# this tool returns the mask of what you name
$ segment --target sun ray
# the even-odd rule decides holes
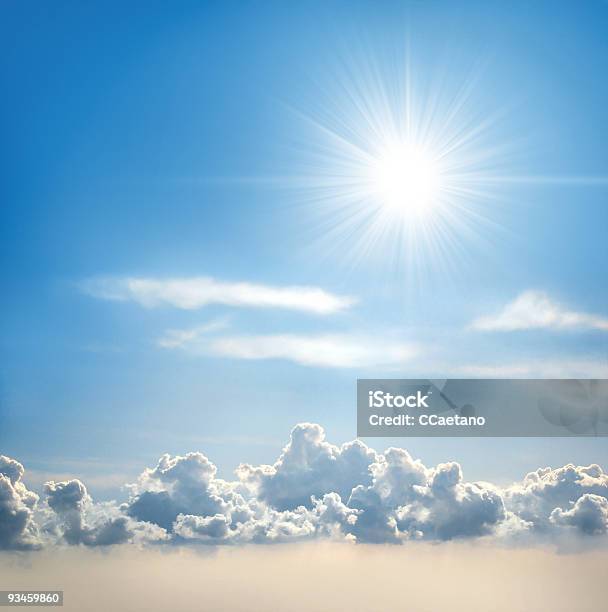
[[[317,216],[316,252],[338,254],[353,268],[372,257],[405,271],[410,279],[433,270],[449,269],[451,260],[459,260],[472,243],[482,242],[488,229],[493,227],[492,207],[497,201],[492,177],[500,173],[500,154],[504,145],[498,146],[487,137],[498,118],[494,114],[481,114],[471,100],[477,79],[472,76],[450,88],[445,81],[435,84],[429,79],[416,79],[408,56],[388,69],[370,55],[361,61],[344,63],[327,88],[326,95],[303,114],[311,135],[301,157],[303,171],[298,182],[299,197]]]

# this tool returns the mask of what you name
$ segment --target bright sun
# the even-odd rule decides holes
[[[371,190],[380,204],[388,209],[391,213],[405,218],[425,216],[431,212],[437,203],[441,188],[441,175],[439,167],[433,156],[420,147],[407,144],[403,144],[389,148],[371,162]]]
[[[325,80],[322,95],[305,117],[312,125],[318,138],[307,138],[307,153],[302,165],[304,171],[296,180],[298,187],[304,191],[306,204],[313,203],[319,212],[318,234],[327,252],[337,253],[352,266],[365,260],[406,269],[409,283],[422,281],[432,269],[452,274],[452,265],[465,259],[465,251],[471,246],[479,247],[496,225],[488,216],[495,198],[494,175],[501,162],[498,156],[505,146],[490,139],[493,120],[481,112],[472,96],[475,83],[474,74],[463,81],[461,72],[441,69],[436,80],[431,71],[425,70],[418,82],[408,56],[396,56],[388,61],[364,53],[356,54],[338,66],[334,78]]]

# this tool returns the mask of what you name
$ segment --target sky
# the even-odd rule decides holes
[[[0,27],[2,213],[0,235],[3,280],[0,388],[0,451],[25,463],[33,488],[51,477],[81,477],[101,500],[125,495],[121,487],[162,455],[204,450],[227,478],[239,463],[273,463],[297,422],[320,423],[334,444],[356,437],[356,377],[605,377],[608,370],[608,284],[604,275],[608,252],[608,159],[604,132],[608,93],[607,3],[427,2],[338,2],[203,2],[107,4],[4,2]],[[608,449],[602,439],[383,439],[380,446],[401,445],[428,464],[457,458],[468,477],[506,484],[543,465],[608,463]],[[402,132],[404,108],[411,110],[415,140],[446,153],[440,206],[426,218],[395,216],[391,206],[368,206],[375,193],[366,173],[386,141]]]

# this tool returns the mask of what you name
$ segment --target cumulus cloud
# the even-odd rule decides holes
[[[113,503],[94,504],[84,484],[77,479],[60,482],[49,481],[44,486],[47,507],[54,512],[52,516],[47,515],[42,507],[41,514],[45,517],[44,530],[71,545],[82,544],[88,546],[105,546],[141,540],[155,541],[165,539],[167,535],[160,526],[139,523],[127,516]]]
[[[557,525],[565,525],[574,527],[588,535],[605,534],[608,530],[608,499],[599,495],[591,494],[585,494],[579,498],[571,509],[565,511],[559,508],[554,509],[550,516],[550,520]]]
[[[401,448],[391,448],[380,454],[357,440],[337,446],[327,441],[321,425],[303,422],[292,429],[290,439],[273,465],[239,465],[234,481],[217,478],[217,467],[199,451],[176,456],[162,455],[155,467],[145,468],[135,483],[128,485],[129,497],[125,503],[94,502],[81,480],[47,481],[42,501],[22,484],[24,466],[12,459],[0,457],[0,549],[23,549],[59,544],[92,547],[126,543],[225,544],[302,542],[316,539],[368,543],[401,543],[414,540],[443,541],[484,537],[502,540],[514,538],[521,542],[531,535],[551,541],[574,534],[605,539],[608,529],[608,476],[599,465],[540,468],[509,487],[499,487],[486,482],[466,482],[460,465],[454,461],[428,467]]]
[[[413,502],[397,509],[398,528],[410,536],[434,540],[451,540],[455,538],[474,537],[491,534],[506,517],[506,512],[502,496],[493,486],[482,483],[464,483],[460,466],[456,461],[439,465],[434,469],[427,485],[415,489],[418,495]]]
[[[177,542],[191,541],[230,544],[248,542],[276,543],[318,537],[348,537],[345,528],[356,520],[357,511],[346,506],[334,489],[349,491],[362,476],[357,454],[359,442],[339,448],[324,442],[324,435],[319,426],[303,425],[295,429],[292,440],[274,466],[255,467],[243,465],[238,470],[240,481],[229,482],[216,478],[217,468],[200,452],[174,457],[163,455],[155,468],[145,470],[131,489],[132,495],[124,510],[129,516],[154,523],[169,530]],[[323,458],[335,458],[343,452],[344,456],[339,466],[328,475],[323,474],[327,465]],[[287,498],[281,498],[278,489],[281,485],[272,479],[278,471],[284,485],[291,489]],[[310,482],[310,467],[317,464],[316,477],[325,479],[321,484]],[[310,427],[308,442],[301,441]],[[347,475],[348,465],[354,473]]]
[[[166,278],[115,277],[89,279],[82,283],[82,288],[85,293],[97,298],[115,301],[131,301],[147,308],[167,306],[188,310],[195,310],[211,304],[220,304],[239,307],[276,308],[295,310],[324,315],[335,313],[349,308],[356,302],[353,297],[336,295],[317,287],[301,286],[272,286],[243,282],[227,282],[208,277]]]
[[[353,491],[348,504],[361,510],[361,520],[354,526],[353,533],[363,540],[375,542],[408,540],[413,539],[447,540],[491,534],[507,516],[501,494],[493,487],[484,483],[464,483],[460,465],[455,462],[440,464],[435,468],[428,469],[419,461],[414,459],[403,449],[390,448],[370,469],[373,475],[373,483],[370,487],[358,486]]]
[[[311,506],[313,497],[319,497],[327,493],[335,492],[346,500],[354,487],[361,483],[371,484],[370,466],[377,460],[377,454],[360,441],[354,441],[338,447],[326,441],[324,429],[319,424],[301,423],[292,429],[290,440],[273,466],[264,465],[256,467],[242,463],[237,470],[237,474],[243,483],[249,487],[258,498],[281,510],[293,509],[299,506]]]
[[[206,456],[198,452],[193,452],[183,456],[170,457],[167,453],[161,457],[156,467],[146,469],[140,476],[136,484],[130,485],[131,497],[125,508],[128,515],[140,520],[153,523],[170,530],[180,514],[207,517],[222,515],[237,524],[250,518],[252,511],[238,490],[238,484],[229,482],[216,478],[217,468]]]
[[[244,542],[269,543],[284,543],[298,541],[305,541],[320,538],[342,541],[354,541],[354,537],[350,533],[350,529],[357,519],[358,511],[345,505],[337,493],[326,493],[321,499],[311,498],[311,508],[302,505],[290,510],[279,511],[267,505],[259,506],[263,511],[256,515],[255,519],[243,525],[238,538]]]
[[[209,340],[202,338],[199,333],[192,336],[184,335],[179,346],[195,352],[239,359],[254,360],[277,359],[288,360],[305,366],[347,368],[384,367],[395,368],[411,362],[418,352],[414,345],[404,342],[376,337],[347,334],[325,334],[315,335],[293,334],[223,336]]]
[[[480,331],[510,331],[532,329],[594,329],[602,331],[608,331],[608,319],[597,315],[570,310],[555,302],[544,292],[531,290],[522,293],[511,302],[505,305],[502,310],[493,315],[478,318],[471,324],[471,328]]]
[[[28,490],[22,481],[24,470],[23,465],[17,461],[0,454],[0,549],[9,549],[24,550],[38,547],[40,543],[38,529],[33,518],[33,511],[38,501],[38,496],[33,492]]]
[[[180,513],[175,520],[174,532],[178,535],[186,539],[197,539],[209,541],[217,541],[226,539],[229,534],[229,520],[227,516],[222,514],[216,514],[212,516],[186,515]]]
[[[504,497],[507,507],[523,520],[527,522],[535,531],[546,532],[556,525],[563,525],[566,521],[559,520],[557,514],[551,519],[552,514],[555,509],[568,509],[580,499],[589,494],[599,496],[605,499],[608,495],[608,476],[599,465],[579,466],[569,464],[556,469],[541,468],[526,475],[522,482],[513,485],[505,490]]]

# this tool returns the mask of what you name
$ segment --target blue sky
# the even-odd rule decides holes
[[[0,444],[3,450],[39,472],[136,474],[162,453],[203,449],[227,474],[239,462],[272,462],[295,422],[321,422],[336,443],[355,436],[355,382],[358,375],[488,375],[566,376],[605,376],[608,300],[605,266],[608,254],[608,157],[605,141],[608,6],[604,2],[570,3],[382,3],[179,3],[169,9],[166,3],[40,4],[8,2],[0,25],[3,129],[1,241],[4,279],[0,385]],[[463,84],[471,86],[462,115],[472,124],[493,118],[479,146],[494,149],[492,173],[504,177],[474,203],[483,216],[474,237],[450,228],[456,247],[437,259],[427,252],[421,282],[411,283],[407,260],[395,263],[383,245],[364,255],[331,243],[322,184],[327,172],[317,150],[332,150],[320,127],[341,130],[335,118],[357,123],[353,105],[374,90],[370,72],[389,90],[402,73],[405,46],[420,89],[414,92],[425,108],[424,90],[449,101]],[[513,479],[541,464],[606,462],[608,453],[602,440],[402,440],[398,442],[430,462],[457,457],[471,478]],[[232,283],[247,282],[264,292],[265,305],[213,303],[185,309],[174,302],[141,306],[135,293],[124,294],[124,279],[191,279],[216,278],[220,293],[234,290]],[[359,363],[306,363],[275,354],[287,336],[292,342],[331,337],[331,348],[367,346]],[[335,299],[353,298],[353,304],[324,313],[277,306],[265,291],[270,288],[316,287]],[[167,330],[194,331],[195,346],[160,347]],[[376,362],[382,347],[390,352],[405,346],[415,356],[398,364]],[[119,285],[121,300],[109,300],[96,284],[101,277]],[[273,359],[244,359],[246,350],[260,351],[260,338]],[[212,340],[202,328],[213,325]]]

